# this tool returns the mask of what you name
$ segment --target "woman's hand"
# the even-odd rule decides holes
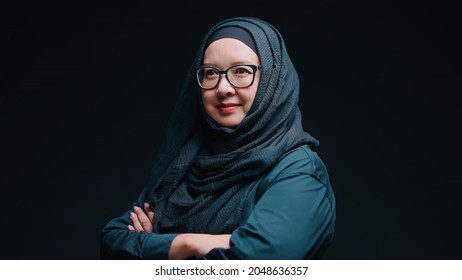
[[[169,253],[169,259],[177,259],[175,260],[194,258],[200,259],[215,248],[221,248],[230,249],[230,242],[231,234],[221,234],[217,235],[211,234],[202,234],[186,233],[184,234],[180,234],[175,237],[171,245]],[[134,207],[130,217],[132,224],[127,226],[128,230],[132,230],[140,232],[142,231],[152,233],[153,229],[154,212],[148,203],[144,203],[144,210],[137,206]]]
[[[198,259],[203,257],[213,249],[216,248],[221,248],[230,249],[230,242],[231,234],[221,234],[217,235],[207,234],[200,234],[188,233],[186,234],[180,234],[173,239],[169,253],[169,259],[173,259],[177,260],[184,259],[188,259],[194,257]]]
[[[153,225],[154,213],[149,204],[148,203],[144,203],[144,210],[137,206],[133,207],[133,211],[130,215],[130,220],[132,221],[132,225],[128,225],[127,228],[130,230],[135,230],[139,232],[142,231],[150,233],[154,232],[153,231]]]

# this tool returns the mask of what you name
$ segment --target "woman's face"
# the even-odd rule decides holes
[[[201,89],[203,105],[207,114],[220,125],[227,127],[234,127],[238,126],[249,111],[255,97],[260,79],[261,71],[256,71],[255,78],[251,86],[244,88],[236,88],[230,83],[224,74],[221,74],[221,78],[217,86],[211,89]],[[223,71],[233,66],[243,64],[260,65],[259,59],[257,55],[252,49],[242,42],[236,39],[230,38],[222,38],[211,43],[206,50],[204,54],[204,66],[213,66]],[[237,75],[244,74],[242,69],[237,68],[234,72]],[[228,75],[232,74],[230,69]]]

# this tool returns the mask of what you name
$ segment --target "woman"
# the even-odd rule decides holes
[[[335,200],[325,165],[313,149],[320,143],[303,129],[298,105],[299,81],[280,34],[272,25],[260,19],[248,17],[237,17],[225,20],[212,27],[203,40],[198,53],[188,74],[167,128],[167,132],[153,169],[150,181],[135,203],[122,215],[110,221],[102,231],[101,258],[190,259],[309,259],[320,258],[332,241],[336,216]]]

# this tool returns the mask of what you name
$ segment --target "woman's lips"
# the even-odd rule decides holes
[[[217,107],[217,109],[221,112],[231,112],[240,106],[240,104],[232,103],[220,103]]]

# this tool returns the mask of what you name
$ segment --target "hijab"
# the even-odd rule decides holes
[[[270,170],[286,152],[305,144],[315,147],[320,143],[303,129],[298,103],[299,91],[299,81],[297,73],[288,54],[281,34],[270,24],[260,19],[251,17],[236,17],[220,21],[208,31],[203,39],[197,54],[188,72],[166,128],[166,135],[157,155],[148,184],[148,199],[155,212],[154,227],[157,233],[167,233],[191,232],[200,233],[230,233],[239,225],[246,196],[249,190],[250,183],[257,180]],[[248,113],[237,127],[224,127],[219,125],[209,117],[203,108],[200,89],[196,83],[195,69],[202,64],[204,52],[218,30],[228,27],[235,27],[245,30],[251,36],[262,66],[260,81],[254,101]]]

